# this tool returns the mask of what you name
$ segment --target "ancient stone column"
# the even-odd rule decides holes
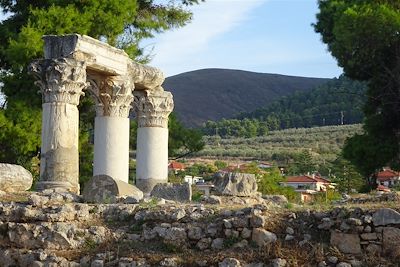
[[[107,175],[115,179],[128,183],[129,175],[129,131],[130,127],[129,112],[133,98],[132,92],[133,88],[133,84],[127,78],[118,80],[109,78],[100,83],[98,95],[99,99],[96,109],[94,140],[94,158],[93,175]]]
[[[160,86],[160,90],[148,91],[134,91],[134,107],[138,123],[137,140],[136,171],[136,186],[146,194],[150,193],[154,186],[158,183],[165,183],[168,179],[168,117],[173,109],[173,101],[171,92],[163,91]]]
[[[37,185],[37,190],[56,188],[61,188],[75,193],[79,193],[79,160],[78,147],[79,125],[79,113],[77,107],[82,91],[86,86],[86,67],[85,63],[74,59],[62,58],[60,59],[47,59],[34,61],[30,66],[30,71],[39,79],[36,83],[41,89],[43,106],[42,121],[42,137],[40,171],[40,179]]]

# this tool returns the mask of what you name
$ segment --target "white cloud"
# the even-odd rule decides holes
[[[230,31],[248,19],[252,10],[267,2],[267,0],[208,0],[193,8],[193,21],[188,25],[180,29],[160,35],[157,39],[152,41],[155,46],[153,53],[155,55],[151,64],[164,70],[168,76],[184,71],[186,70],[180,66],[185,63],[196,61],[196,57],[203,51],[207,50],[210,42],[220,36]]]

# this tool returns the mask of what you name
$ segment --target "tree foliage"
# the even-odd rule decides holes
[[[400,164],[399,148],[400,132],[400,2],[396,0],[365,1],[361,0],[319,0],[319,7],[320,11],[317,15],[317,22],[314,26],[316,32],[321,34],[323,42],[327,44],[330,52],[335,57],[347,76],[353,79],[357,79],[368,83],[367,101],[364,107],[365,119],[364,127],[365,133],[354,137],[348,140],[344,153],[345,157],[355,164],[359,171],[367,177],[377,169],[385,165],[391,165],[398,168]]]
[[[295,154],[294,158],[294,162],[293,162],[288,170],[289,173],[293,175],[303,174],[312,173],[318,170],[315,168],[317,168],[314,157],[311,152],[310,150],[303,150],[301,153]]]
[[[170,114],[168,125],[169,129],[169,141],[168,139],[169,156],[174,157],[180,157],[202,150],[205,144],[202,138],[202,134],[199,130],[193,129],[185,128],[181,122],[179,121],[174,113]]]
[[[355,168],[355,166],[341,156],[339,156],[332,164],[331,174],[332,182],[336,183],[337,185],[336,189],[340,192],[350,193],[355,190],[357,192],[365,191],[366,187],[365,179],[363,177]]]
[[[51,34],[63,34],[74,33],[85,34],[104,41],[112,45],[125,50],[132,59],[142,62],[148,62],[151,55],[146,55],[140,45],[141,40],[151,37],[155,34],[183,26],[190,22],[192,14],[186,7],[198,3],[202,0],[174,0],[163,3],[153,0],[68,0],[22,1],[0,0],[0,7],[11,16],[0,23],[0,77],[1,91],[5,94],[6,108],[0,110],[0,161],[15,163],[27,162],[29,158],[35,156],[40,145],[41,109],[41,98],[37,93],[38,89],[33,83],[33,78],[27,74],[27,66],[32,60],[43,56],[43,46],[42,35]],[[91,169],[89,160],[92,149],[89,143],[89,134],[93,129],[93,106],[83,98],[79,109],[92,115],[82,115],[80,119],[81,144],[81,164],[81,171],[91,175],[87,169]],[[24,165],[29,168],[29,163]]]
[[[278,168],[273,168],[268,170],[258,178],[258,191],[263,194],[276,195],[282,195],[286,196],[289,201],[294,202],[299,202],[299,194],[295,192],[293,187],[286,186],[282,186],[281,183],[285,181],[284,177],[283,177]]]
[[[203,140],[203,135],[199,130],[187,128],[179,121],[175,114],[176,113],[171,113],[169,117],[168,123],[169,135],[168,145],[169,153],[169,157],[179,157],[183,156],[199,151],[203,149],[205,144]],[[137,138],[137,123],[135,120],[131,120],[130,135],[130,147],[132,150],[136,150]]]

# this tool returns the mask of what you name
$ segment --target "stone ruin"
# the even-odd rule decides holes
[[[158,69],[133,62],[124,51],[84,35],[71,34],[60,36],[49,35],[44,37],[44,59],[36,60],[30,64],[29,70],[37,79],[36,83],[41,89],[43,108],[42,122],[40,180],[37,185],[37,190],[54,189],[59,188],[79,194],[79,154],[78,150],[79,112],[77,107],[81,96],[87,93],[94,99],[96,106],[94,137],[94,149],[93,176],[107,176],[119,181],[125,186],[128,186],[129,159],[129,113],[132,105],[138,121],[137,142],[137,156],[136,187],[148,194],[156,184],[167,182],[168,172],[168,117],[174,106],[171,92],[163,91],[164,74]]]

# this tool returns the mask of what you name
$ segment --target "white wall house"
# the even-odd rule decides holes
[[[376,181],[378,185],[382,185],[386,187],[392,187],[396,185],[400,185],[400,172],[397,172],[392,170],[388,168],[384,168],[383,170],[377,173],[377,179]]]
[[[188,175],[184,177],[184,182],[189,183],[187,184],[193,185],[199,183],[204,183],[204,179],[202,177],[196,176],[190,176]]]

